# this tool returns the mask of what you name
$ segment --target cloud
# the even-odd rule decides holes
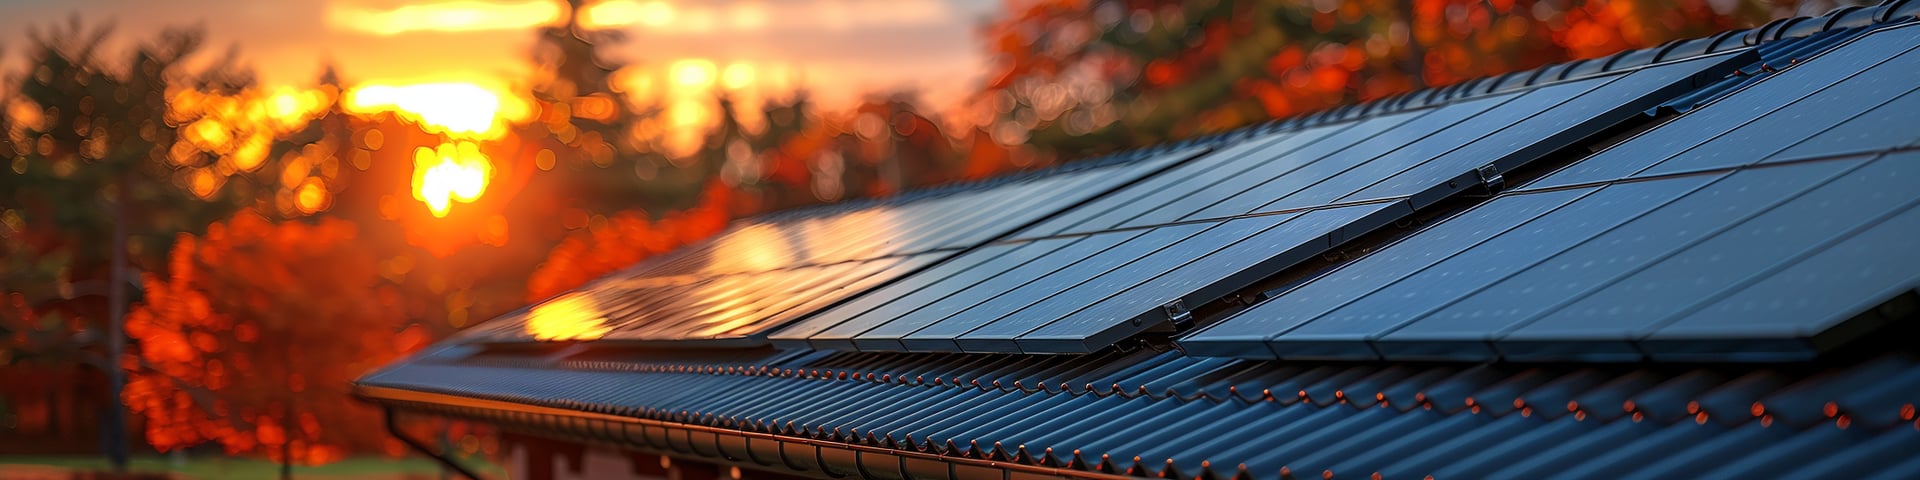
[[[556,2],[548,0],[533,0],[518,2],[499,2],[472,0],[460,0],[406,5],[388,9],[380,9],[341,3],[330,3],[325,12],[325,20],[329,28],[385,36],[414,32],[461,32],[527,29],[552,24],[563,18],[566,9]]]

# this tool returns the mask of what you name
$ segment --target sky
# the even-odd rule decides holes
[[[587,6],[587,23],[627,32],[629,40],[603,55],[635,68],[620,79],[643,95],[686,95],[688,80],[702,80],[706,88],[742,88],[775,96],[799,84],[827,104],[849,102],[865,92],[916,91],[936,105],[955,101],[981,80],[983,59],[975,28],[1000,9],[1001,2],[984,0],[606,0]],[[148,39],[167,26],[205,25],[215,53],[237,44],[241,57],[268,87],[311,85],[326,61],[336,65],[347,85],[469,82],[500,90],[527,71],[534,30],[564,9],[553,0],[0,0],[0,60],[11,70],[20,67],[29,29],[65,23],[75,12],[89,25],[112,22],[119,43]]]

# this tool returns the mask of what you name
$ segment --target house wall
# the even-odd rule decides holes
[[[593,480],[616,479],[670,480],[781,480],[805,478],[717,464],[598,445],[519,434],[502,435],[505,468],[512,480]]]
[[[98,421],[108,402],[104,376],[91,369],[14,365],[0,368],[0,452],[19,454],[68,454],[97,452],[100,447],[99,439],[101,426]],[[130,425],[130,432],[138,432]]]

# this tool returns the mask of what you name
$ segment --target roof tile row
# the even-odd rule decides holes
[[[1382,473],[1390,477],[1529,476],[1572,468],[1598,476],[1754,472],[1753,468],[1786,469],[1778,457],[1757,455],[1751,449],[1813,444],[1836,453],[1886,442],[1920,448],[1914,405],[1920,401],[1920,356],[1901,350],[1838,366],[1653,366],[1599,365],[1300,363],[1188,357],[1175,352],[1137,351],[1080,356],[812,353],[757,363],[700,363],[546,360],[421,361],[369,376],[367,385],[476,397],[726,430],[1030,465],[1182,476],[1235,474],[1210,465],[1241,465],[1266,477],[1277,471]],[[1666,459],[1663,464],[1592,462],[1650,448],[1641,458]],[[1897,468],[1903,463],[1881,458],[1880,467]]]

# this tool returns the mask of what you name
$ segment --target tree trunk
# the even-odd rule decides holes
[[[1412,88],[1416,90],[1428,87],[1424,75],[1426,53],[1414,31],[1417,18],[1413,0],[1397,0],[1397,7],[1400,16],[1399,21],[1404,27],[1407,37],[1404,47],[1407,53],[1402,60],[1402,68],[1413,82]]]
[[[109,298],[109,313],[106,325],[106,360],[104,367],[107,373],[109,401],[107,405],[106,431],[103,436],[106,452],[115,473],[126,473],[128,465],[127,417],[122,395],[127,376],[120,364],[125,346],[124,321],[129,301],[128,285],[130,281],[127,255],[129,234],[127,209],[130,201],[130,189],[124,179],[116,188],[112,204],[113,214],[112,250],[110,257],[108,294]]]
[[[292,392],[293,362],[295,357],[292,351],[291,344],[281,350],[282,354],[283,380],[286,384],[286,398],[283,415],[280,422],[283,433],[282,454],[282,462],[280,476],[281,480],[293,480],[292,467],[294,463],[293,454],[294,450],[291,445],[294,434],[293,419],[295,412],[294,400],[296,395]]]

